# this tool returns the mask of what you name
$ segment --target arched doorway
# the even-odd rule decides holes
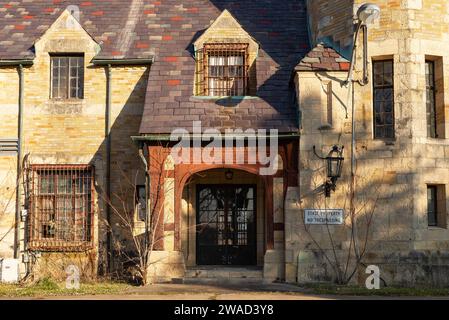
[[[209,265],[234,266],[262,266],[265,249],[265,233],[264,182],[260,176],[240,170],[230,169],[212,169],[194,174],[190,177],[183,190],[182,209],[182,241],[181,245],[187,266],[205,266]]]

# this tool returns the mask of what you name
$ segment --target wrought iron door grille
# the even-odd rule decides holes
[[[30,212],[28,223],[29,231],[29,246],[31,250],[54,251],[82,251],[92,248],[93,222],[93,192],[94,182],[93,167],[86,165],[31,165],[31,189]]]
[[[197,191],[197,265],[256,265],[256,189],[254,185],[198,185]]]
[[[249,72],[249,63],[248,48],[249,44],[245,43],[208,43],[201,49],[196,52],[197,65],[196,86],[196,91],[197,95],[210,96],[244,96],[248,94]]]

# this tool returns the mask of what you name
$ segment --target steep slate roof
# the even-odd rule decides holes
[[[350,62],[342,56],[336,51],[332,48],[321,43],[320,43],[307,54],[300,62],[295,69],[297,71],[348,71],[350,67]]]
[[[80,9],[79,20],[84,29],[101,45],[102,50],[97,58],[147,58],[151,56],[149,35],[145,23],[154,10],[156,2],[139,0],[128,1],[118,0],[31,0],[20,0],[8,1],[0,0],[0,59],[11,59],[34,58],[32,46],[37,41],[68,6],[75,5]]]
[[[290,80],[296,65],[309,50],[307,30],[306,5],[304,0],[139,0],[124,1],[120,0],[17,0],[0,4],[0,59],[13,59],[33,57],[32,46],[57,18],[68,5],[77,5],[80,10],[80,24],[103,48],[97,58],[147,58],[154,55],[156,60],[150,70],[145,107],[140,129],[141,134],[168,133],[179,127],[190,129],[194,120],[201,120],[203,127],[229,128],[275,128],[282,132],[297,132],[297,109]],[[228,9],[241,25],[261,45],[257,62],[257,99],[247,99],[240,101],[210,101],[193,97],[195,64],[191,45],[224,9]]]
[[[191,130],[193,121],[200,120],[203,128],[218,128],[222,130],[229,127],[277,129],[281,132],[294,132],[298,130],[297,109],[294,96],[294,88],[290,86],[290,79],[296,65],[309,49],[307,31],[306,6],[303,0],[202,0],[182,1],[183,5],[179,5],[179,1],[171,0],[163,0],[157,8],[154,24],[165,26],[161,28],[153,25],[148,25],[150,35],[160,38],[152,43],[155,49],[156,62],[152,65],[149,76],[146,103],[140,130],[141,134],[168,133],[179,127]],[[239,101],[220,101],[202,100],[193,96],[195,67],[192,49],[192,44],[210,25],[224,9],[228,10],[240,24],[246,32],[260,44],[259,56],[256,61],[257,79],[257,98]]]

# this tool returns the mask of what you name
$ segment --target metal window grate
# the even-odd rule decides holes
[[[197,68],[196,91],[197,95],[212,96],[242,96],[247,95],[249,83],[249,64],[248,48],[249,44],[245,43],[211,43],[204,44],[203,48],[196,52]]]
[[[29,245],[31,249],[47,251],[81,251],[91,248],[93,231],[93,167],[85,165],[31,165],[31,196],[29,224]]]

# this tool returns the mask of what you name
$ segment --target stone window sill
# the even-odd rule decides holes
[[[84,103],[85,100],[83,99],[56,99],[50,98],[49,101],[50,103],[57,104],[80,104]]]
[[[325,131],[330,131],[334,129],[334,127],[332,125],[328,124],[323,124],[325,125],[321,125],[318,129],[318,130]]]
[[[434,226],[428,226],[428,229],[426,230],[431,231],[443,231],[448,229],[444,227]]]

